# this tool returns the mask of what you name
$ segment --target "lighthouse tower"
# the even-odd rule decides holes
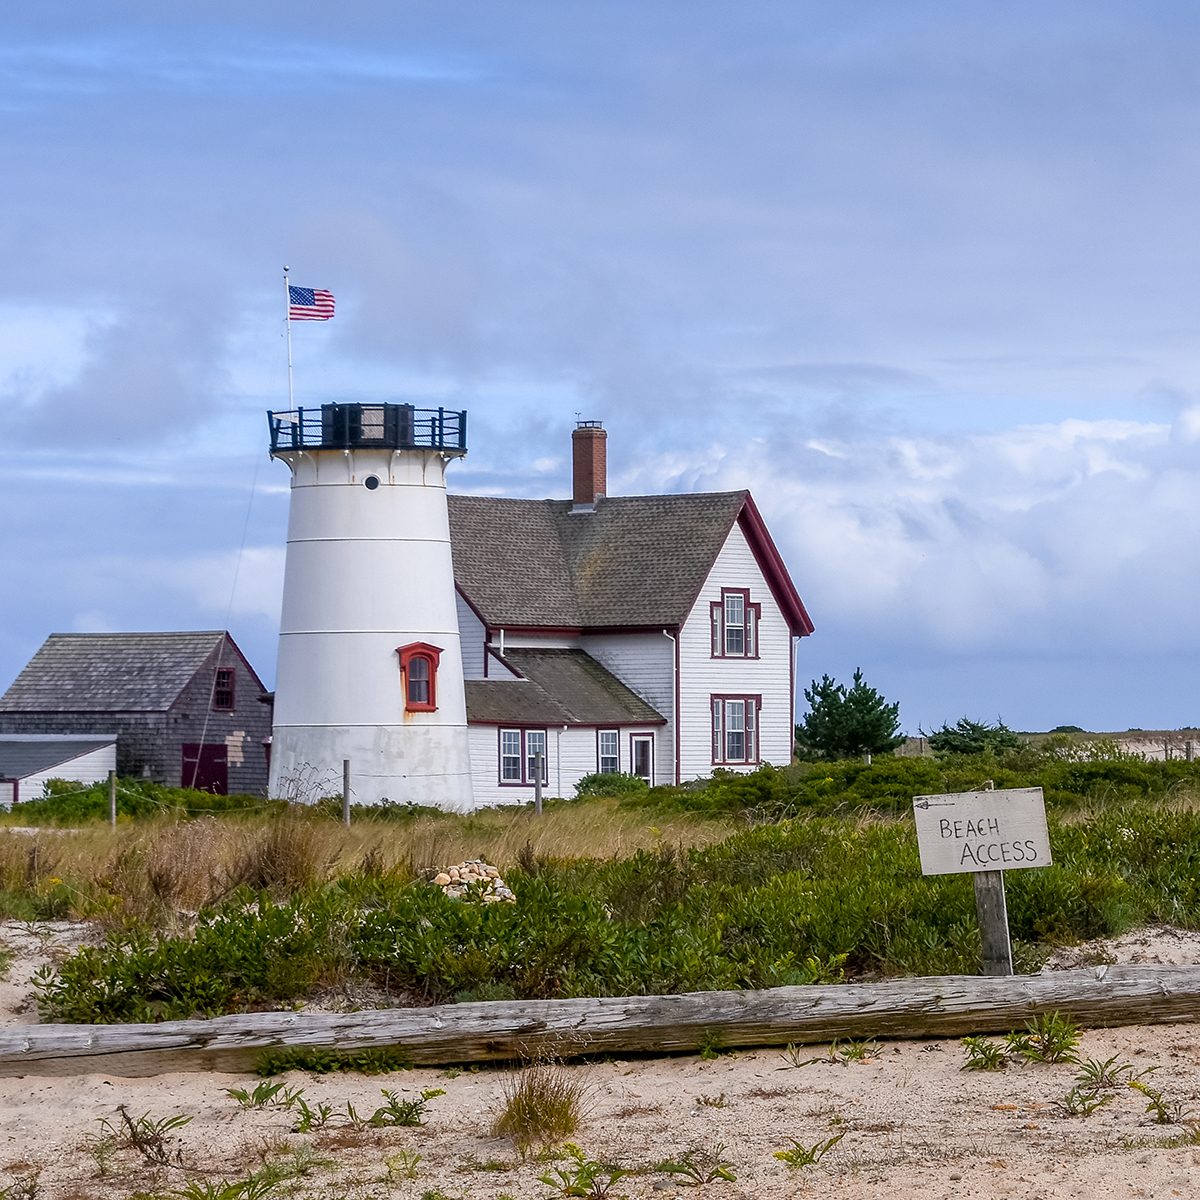
[[[344,759],[350,762],[352,799],[357,803],[412,802],[462,812],[473,808],[463,679],[444,477],[449,461],[466,453],[466,413],[401,404],[324,404],[318,408],[269,413],[272,457],[286,462],[291,472],[290,505],[270,767],[270,796],[286,796],[340,779]]]

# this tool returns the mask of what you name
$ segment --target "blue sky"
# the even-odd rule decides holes
[[[47,2],[8,14],[0,61],[0,157],[6,166],[0,225],[0,444],[4,445],[0,688],[52,631],[228,627],[269,683],[273,672],[287,498],[287,468],[267,461],[265,409],[287,407],[281,271],[337,294],[337,318],[295,327],[296,400],[402,399],[469,410],[471,455],[451,472],[456,489],[524,496],[566,496],[569,434],[577,414],[606,422],[612,493],[752,487],[818,629],[802,646],[800,680],[863,668],[914,732],[966,714],[1019,727],[1172,728],[1200,722],[1200,639],[1192,597],[1200,585],[1200,393],[1197,389],[1200,155],[1199,13],[1184,3],[698,3],[176,4],[78,5]]]

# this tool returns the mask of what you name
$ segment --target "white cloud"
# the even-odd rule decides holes
[[[863,436],[764,447],[714,444],[692,457],[669,455],[626,480],[656,489],[652,476],[665,471],[671,489],[687,490],[697,481],[714,488],[751,486],[819,627],[840,634],[857,629],[859,638],[905,647],[910,654],[1031,653],[1084,656],[1108,652],[1116,642],[1125,653],[1200,650],[1200,631],[1192,620],[1194,592],[1200,585],[1200,551],[1187,534],[1193,513],[1200,510],[1200,466],[1172,462],[1172,426],[1156,422],[1071,420],[976,436]]]

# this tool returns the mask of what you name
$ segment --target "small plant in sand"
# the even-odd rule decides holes
[[[1051,1063],[1076,1061],[1076,1052],[1079,1042],[1079,1030],[1072,1020],[1056,1011],[1039,1016],[1027,1022],[1025,1030],[1006,1035],[1005,1042],[1009,1054],[1021,1057],[1030,1062]]]
[[[789,1068],[799,1068],[827,1060],[825,1056],[805,1057],[806,1047],[795,1043],[788,1043],[782,1055]]]
[[[393,1184],[405,1180],[416,1180],[418,1173],[418,1167],[422,1159],[421,1155],[412,1151],[402,1149],[384,1157],[384,1174],[380,1181],[386,1183]]]
[[[722,1035],[719,1030],[706,1029],[702,1032],[698,1048],[699,1057],[704,1061],[714,1061],[727,1051]]]
[[[719,1143],[710,1149],[693,1148],[673,1159],[666,1160],[656,1165],[655,1170],[672,1175],[676,1183],[683,1186],[700,1186],[717,1181],[736,1182],[736,1177],[730,1163],[725,1160],[725,1144]]]
[[[1095,1090],[1116,1089],[1126,1086],[1131,1079],[1147,1074],[1147,1072],[1136,1073],[1132,1064],[1120,1061],[1116,1055],[1102,1062],[1094,1059],[1081,1060],[1079,1064],[1080,1069],[1075,1081],[1079,1087]]]
[[[1060,1099],[1055,1102],[1064,1116],[1088,1116],[1098,1109],[1112,1100],[1112,1096],[1104,1094],[1097,1089],[1078,1085],[1073,1087]]]
[[[227,1088],[227,1094],[236,1101],[242,1108],[255,1109],[269,1106],[290,1108],[302,1098],[302,1088],[286,1088],[283,1082],[272,1083],[264,1079],[251,1090],[240,1088]]]
[[[194,1119],[189,1115],[180,1114],[162,1118],[154,1118],[149,1113],[137,1118],[131,1117],[124,1105],[119,1105],[117,1122],[107,1118],[99,1120],[102,1136],[112,1139],[118,1148],[136,1150],[148,1162],[154,1165],[182,1165],[182,1147],[173,1145],[176,1139],[171,1135]]]
[[[305,1133],[321,1130],[328,1126],[335,1115],[333,1105],[326,1102],[319,1102],[314,1106],[310,1106],[301,1096],[296,1103],[299,1115],[292,1132]]]
[[[393,1126],[414,1127],[423,1125],[429,1100],[445,1094],[444,1088],[425,1089],[416,1097],[410,1099],[400,1098],[396,1092],[386,1089],[381,1090],[386,1103],[375,1110],[367,1124],[376,1128]]]
[[[863,1063],[877,1058],[881,1052],[879,1044],[873,1039],[856,1040],[850,1039],[834,1039],[829,1049],[829,1061],[845,1066],[854,1063]]]
[[[1167,1100],[1162,1091],[1151,1086],[1142,1079],[1130,1079],[1127,1085],[1142,1094],[1148,1100],[1146,1112],[1152,1114],[1155,1124],[1178,1124],[1188,1119],[1189,1115],[1180,1100]]]
[[[581,1148],[568,1142],[563,1148],[566,1155],[566,1165],[556,1166],[538,1177],[540,1182],[554,1189],[563,1197],[581,1197],[587,1200],[604,1200],[612,1195],[612,1190],[618,1181],[630,1173],[617,1165],[604,1163],[588,1158]]]
[[[0,1200],[36,1200],[40,1193],[40,1182],[41,1168],[35,1168],[18,1176],[9,1184],[0,1188]]]
[[[808,1146],[793,1138],[791,1147],[775,1151],[773,1156],[782,1161],[791,1169],[800,1169],[817,1163],[844,1137],[846,1131],[842,1131],[828,1139]]]
[[[990,1071],[1003,1069],[1008,1064],[1008,1055],[1004,1044],[984,1037],[964,1037],[961,1042],[967,1052],[967,1060],[961,1069],[975,1071]]]
[[[172,1190],[168,1195],[184,1200],[262,1200],[276,1188],[278,1181],[269,1181],[253,1175],[242,1179],[223,1181],[195,1178],[187,1180],[181,1187]]]
[[[534,1143],[549,1143],[568,1137],[577,1131],[586,1115],[588,1090],[584,1079],[553,1058],[534,1061],[512,1073],[503,1084],[503,1104],[491,1127],[492,1136],[510,1138],[523,1156]]]

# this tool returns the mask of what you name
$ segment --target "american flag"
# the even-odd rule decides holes
[[[288,314],[290,320],[328,320],[334,315],[334,298],[332,293],[327,290],[288,286],[289,307]]]

